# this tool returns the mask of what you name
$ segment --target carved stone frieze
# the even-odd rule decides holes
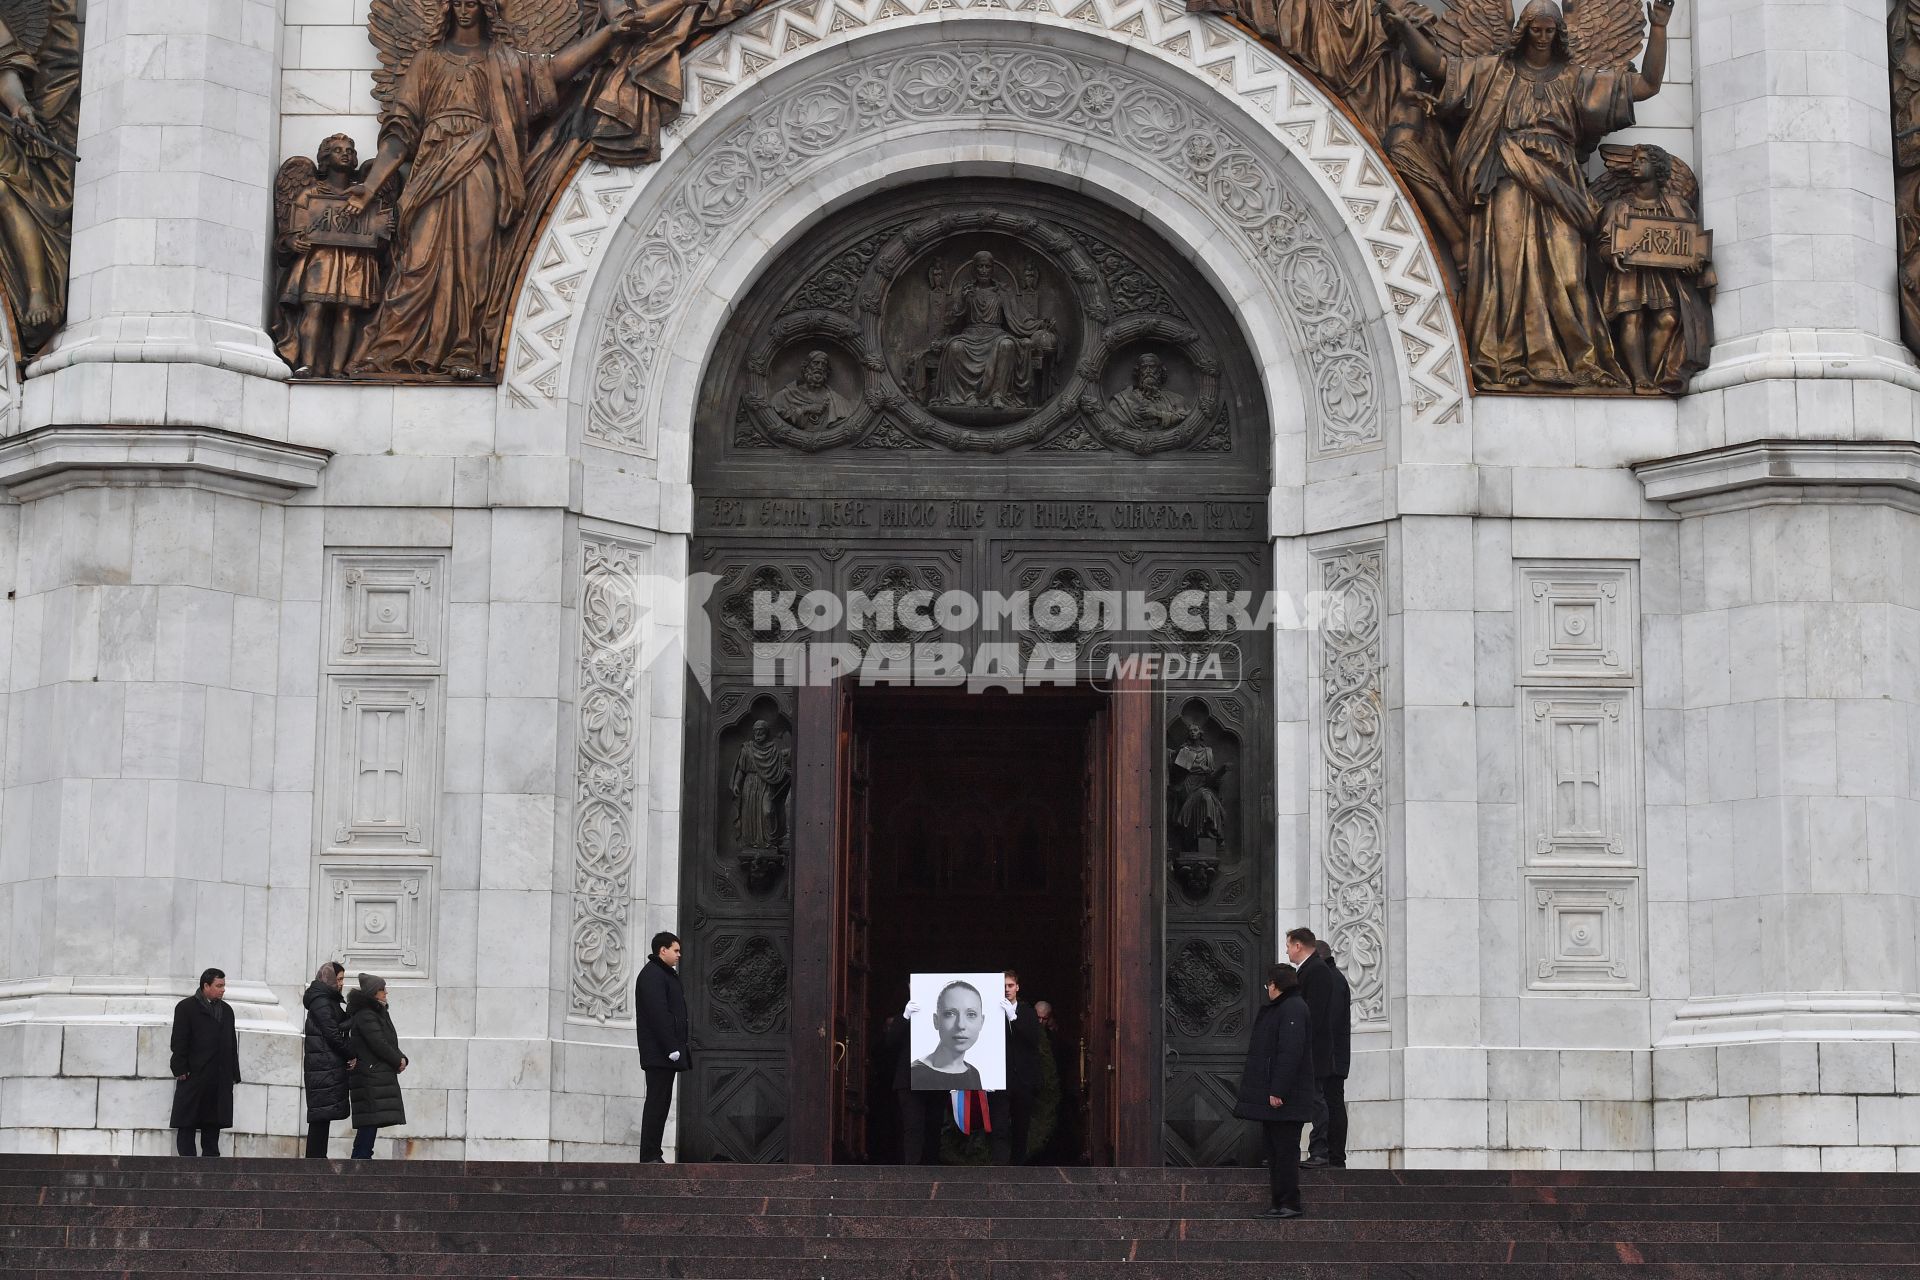
[[[568,1016],[604,1023],[632,1018],[632,875],[644,813],[638,812],[636,754],[640,729],[636,708],[636,657],[639,649],[640,581],[646,548],[608,536],[589,534],[581,538],[580,641],[575,752],[573,916]]]
[[[1325,829],[1321,832],[1327,936],[1352,987],[1352,1010],[1356,1024],[1386,1020],[1386,734],[1383,706],[1385,675],[1385,550],[1379,543],[1334,550],[1316,557],[1317,583],[1334,601],[1319,632],[1320,783],[1325,793]]]
[[[1377,446],[1387,400],[1377,379],[1390,362],[1403,358],[1412,375],[1406,391],[1416,423],[1451,421],[1460,411],[1461,368],[1441,285],[1411,213],[1359,139],[1301,79],[1236,36],[1200,42],[1204,19],[1150,10],[1124,14],[1088,3],[1083,24],[1140,27],[1177,58],[1203,62],[1314,169],[1367,239],[1368,264],[1404,338],[1400,349],[1376,353],[1347,268],[1316,219],[1258,156],[1272,153],[1274,139],[1254,140],[1218,114],[1118,68],[1044,50],[982,46],[873,56],[796,82],[645,192],[644,231],[613,292],[610,316],[591,354],[596,403],[590,412],[589,441],[632,452],[651,453],[649,406],[658,391],[658,363],[694,267],[715,243],[831,153],[843,153],[876,125],[991,119],[1019,129],[1062,123],[1124,143],[1140,164],[1204,193],[1302,323],[1301,359],[1314,391],[1310,445],[1317,454]],[[915,5],[887,2],[858,15],[842,5],[782,5],[753,27],[727,32],[692,61],[691,110],[699,112],[816,37],[807,33],[913,16]],[[568,337],[566,307],[557,286],[589,269],[589,255],[553,235],[553,286],[538,268],[529,281],[529,332],[516,339],[514,395],[528,404],[558,397],[557,356]],[[586,174],[617,211],[623,203],[608,174]],[[588,204],[581,210],[580,235],[609,221]],[[787,108],[806,103],[806,128],[798,131]]]

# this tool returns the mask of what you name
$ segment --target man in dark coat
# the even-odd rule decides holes
[[[1266,986],[1268,1001],[1256,1015],[1235,1107],[1235,1116],[1262,1123],[1270,1177],[1271,1207],[1261,1216],[1292,1219],[1303,1213],[1299,1189],[1299,1145],[1302,1126],[1311,1115],[1313,1080],[1311,1016],[1300,993],[1297,972],[1288,964],[1271,965]]]
[[[307,1158],[325,1158],[331,1122],[349,1117],[348,1073],[356,1064],[350,1052],[348,1026],[341,994],[345,967],[331,960],[322,965],[301,999],[307,1012],[303,1030],[303,1065],[308,1124]]]
[[[372,1159],[378,1129],[403,1125],[406,1119],[399,1076],[408,1067],[408,1058],[401,1052],[388,1005],[387,983],[377,975],[361,973],[346,1002],[350,1035],[350,1051],[358,1062],[349,1077],[349,1091],[355,1138],[352,1154],[353,1159]]]
[[[1326,1160],[1330,1167],[1346,1168],[1348,1121],[1344,1090],[1351,1063],[1351,985],[1337,967],[1327,940],[1321,939],[1315,943],[1316,953],[1326,965],[1332,979],[1327,1019],[1332,1040],[1333,1073],[1322,1085],[1328,1122],[1324,1134],[1317,1123],[1309,1140],[1309,1152]]]
[[[232,1126],[234,1086],[241,1082],[235,1015],[224,999],[226,980],[222,970],[210,968],[202,973],[197,991],[176,1004],[170,1043],[170,1071],[177,1083],[170,1120],[177,1133],[177,1149],[180,1156],[195,1156],[194,1133],[199,1132],[199,1156],[219,1157],[219,1131]]]
[[[898,1017],[890,1019],[883,1033],[885,1051],[893,1066],[891,1078],[900,1114],[903,1165],[936,1164],[940,1162],[940,1124],[948,1094],[913,1090],[912,1085],[911,1031],[913,1019],[922,1012],[921,1006],[910,999]]]
[[[988,1142],[994,1164],[1025,1164],[1033,1108],[1040,1086],[1040,1026],[1032,1005],[1019,1000],[1020,985],[1017,973],[1011,970],[1004,972],[1002,1010],[1008,1021],[1005,1053],[1006,1091],[989,1094],[990,1113],[993,1129]]]
[[[635,994],[638,1049],[648,1089],[643,1107],[640,1157],[641,1163],[664,1163],[664,1135],[676,1075],[690,1067],[690,1021],[678,967],[682,951],[680,939],[669,931],[655,934],[651,946],[652,954],[637,977]]]
[[[1302,1167],[1319,1169],[1332,1163],[1325,1149],[1329,1127],[1328,1093],[1334,1070],[1332,1023],[1333,978],[1331,968],[1317,955],[1315,934],[1305,926],[1288,930],[1286,937],[1287,955],[1296,968],[1303,997],[1312,1020],[1314,1033],[1313,1054],[1314,1096],[1312,1105],[1313,1149]]]

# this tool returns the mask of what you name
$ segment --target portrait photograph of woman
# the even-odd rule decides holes
[[[1000,1090],[1006,1088],[1006,1020],[1001,998],[1002,975],[996,972],[970,973],[912,974],[910,987],[912,1000],[910,1085],[913,1090]]]

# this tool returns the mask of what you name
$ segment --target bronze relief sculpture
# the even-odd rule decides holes
[[[1191,0],[1192,7],[1238,18],[1320,78],[1375,135],[1453,267],[1474,381],[1480,390],[1584,394],[1679,394],[1711,346],[1711,273],[1690,169],[1653,147],[1637,162],[1650,172],[1623,197],[1612,168],[1596,193],[1586,180],[1585,164],[1607,134],[1634,123],[1634,105],[1657,94],[1664,75],[1672,0],[1582,0],[1563,9],[1551,0],[1534,0],[1513,20],[1508,0],[1456,0],[1441,13],[1408,0]],[[1676,250],[1665,254],[1616,242],[1628,230],[1660,232],[1644,244]]]
[[[0,0],[0,159],[0,278],[15,336],[16,356],[23,359],[43,348],[65,320],[71,245],[81,62],[81,30],[75,0]]]
[[[1920,355],[1920,0],[1894,0],[1889,17],[1889,58],[1895,177],[1895,204],[1898,263],[1897,270],[1902,337],[1909,349]]]
[[[734,448],[789,448],[812,454],[840,448],[938,448],[984,455],[1031,449],[1074,452],[1118,450],[1144,457],[1187,448],[1229,449],[1217,349],[1141,266],[1077,229],[982,202],[905,220],[824,263],[790,291],[770,321],[754,334],[745,355],[746,387],[737,404]]]
[[[512,295],[548,208],[586,155],[611,164],[649,164],[659,156],[660,129],[677,115],[683,95],[681,58],[691,39],[746,12],[749,0],[372,0],[367,26],[383,67],[373,77],[382,112],[379,149],[341,196],[339,148],[282,166],[275,244],[284,271],[274,329],[296,376],[406,381],[471,381],[497,378]]]

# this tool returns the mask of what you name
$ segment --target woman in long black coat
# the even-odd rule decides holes
[[[219,1131],[232,1126],[234,1086],[241,1082],[235,1018],[232,1008],[223,1000],[226,983],[224,972],[210,968],[201,975],[198,991],[176,1004],[170,1042],[170,1072],[177,1081],[170,1122],[177,1133],[177,1152],[183,1156],[194,1157],[194,1134],[198,1132],[200,1156],[219,1156]]]
[[[1256,1015],[1235,1109],[1236,1116],[1262,1123],[1270,1174],[1272,1205],[1263,1216],[1285,1218],[1301,1216],[1302,1208],[1298,1182],[1301,1127],[1312,1117],[1315,1083],[1313,1071],[1311,1017],[1300,994],[1296,970],[1291,965],[1276,964],[1269,969],[1266,1003]]]
[[[384,978],[364,973],[358,975],[356,990],[348,995],[347,1010],[351,1033],[351,1050],[358,1063],[350,1075],[350,1103],[355,1136],[352,1158],[371,1159],[378,1129],[405,1124],[405,1113],[398,1076],[406,1069],[408,1059],[400,1052],[394,1026],[387,1007],[387,990]]]
[[[338,962],[323,963],[302,999],[307,1012],[303,1035],[304,1053],[303,1060],[308,1126],[306,1157],[325,1158],[331,1122],[349,1117],[348,1075],[354,1063],[350,1050],[348,1024],[340,993],[345,969]]]

